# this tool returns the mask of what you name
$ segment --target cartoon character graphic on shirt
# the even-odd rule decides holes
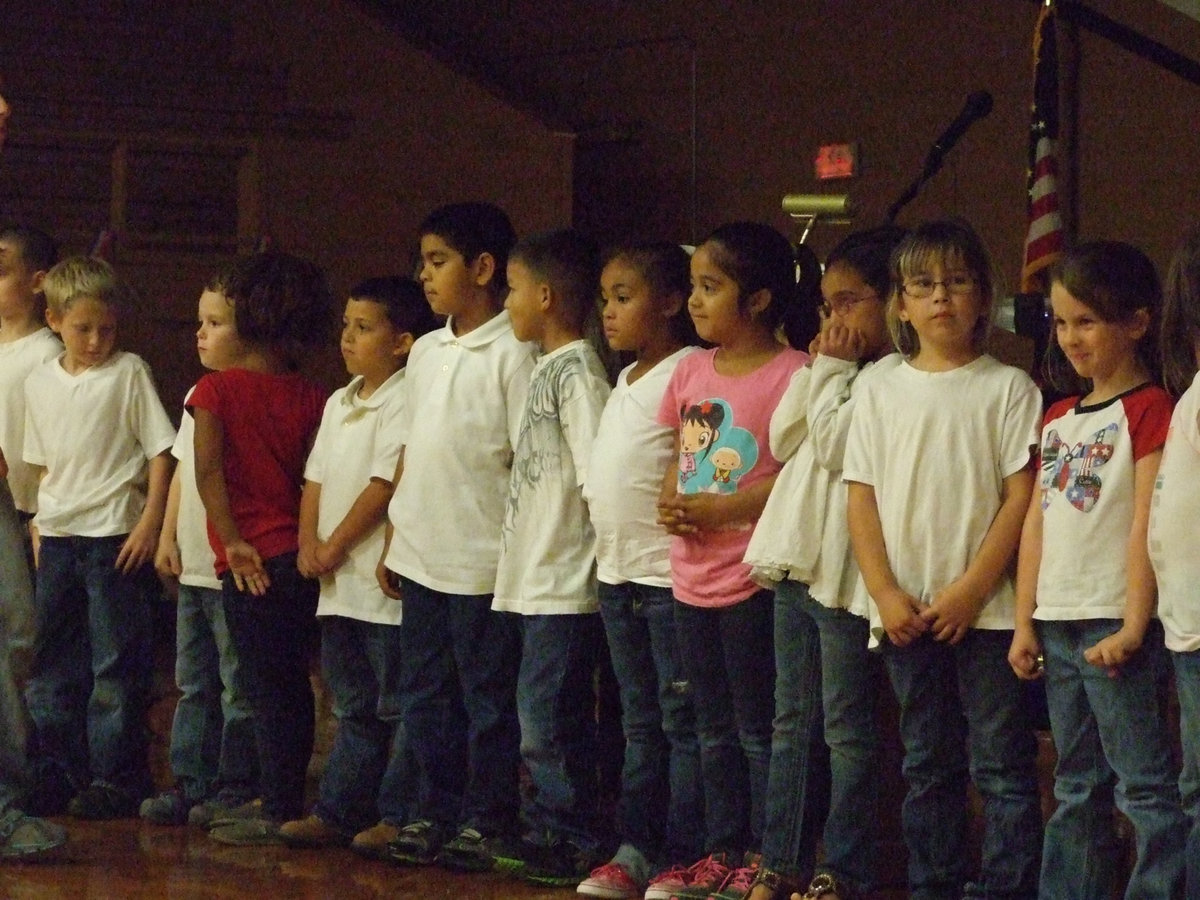
[[[686,493],[685,486],[688,480],[696,476],[698,467],[697,454],[703,454],[702,459],[707,457],[715,441],[720,437],[721,427],[725,420],[726,408],[724,404],[708,400],[695,404],[681,407],[680,416],[679,490]]]
[[[1041,507],[1047,508],[1056,493],[1061,493],[1071,505],[1082,512],[1089,512],[1098,502],[1103,482],[1097,471],[1112,458],[1118,425],[1111,423],[1094,433],[1088,441],[1067,445],[1053,428],[1048,434],[1042,450]]]
[[[735,425],[733,412],[728,403],[718,398],[710,398],[681,408],[680,443],[678,489],[682,493],[735,493],[741,477],[755,466],[759,452],[757,441],[752,433]]]

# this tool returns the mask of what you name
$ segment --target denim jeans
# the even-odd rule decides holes
[[[517,692],[517,707],[521,733],[520,752],[534,789],[522,800],[522,818],[528,839],[537,844],[551,844],[564,839],[589,850],[597,846],[596,702],[594,680],[603,627],[597,613],[552,615],[515,615],[522,637],[522,653]]]
[[[880,745],[878,719],[877,688],[883,675],[881,656],[868,650],[870,622],[845,610],[828,608],[809,598],[804,605],[819,631],[821,675],[825,741],[829,749],[831,774],[830,805],[823,833],[824,857],[817,870],[831,873],[862,894],[870,893],[877,883],[876,811]]]
[[[252,710],[259,760],[264,816],[279,822],[298,818],[303,810],[306,772],[313,746],[315,717],[313,692],[309,678],[309,660],[315,634],[315,614],[318,584],[299,575],[294,552],[270,558],[263,563],[271,582],[266,594],[258,597],[238,590],[229,571],[223,576],[223,598],[228,628],[244,677],[242,681]]]
[[[408,823],[412,804],[412,770],[403,725],[402,662],[400,626],[361,621],[339,616],[327,616],[320,619],[322,672],[332,696],[337,728],[314,811],[322,820],[350,834],[380,821],[400,826]]]
[[[824,741],[822,721],[820,637],[816,623],[808,611],[810,601],[807,586],[794,580],[779,583],[774,598],[775,709],[765,810],[765,829],[762,842],[763,866],[807,879],[812,875],[816,847],[829,806],[829,753]]]
[[[662,864],[685,863],[698,859],[704,849],[703,814],[699,752],[690,688],[683,672],[670,589],[627,582],[618,585],[599,583],[599,604],[614,672],[619,686],[625,747],[617,821],[621,840],[637,848],[645,858]]]
[[[1006,660],[1012,631],[971,629],[959,644],[950,646],[925,635],[904,649],[885,643],[884,659],[900,708],[900,730],[904,749],[903,772],[908,787],[902,810],[902,827],[908,852],[909,885],[912,898],[1033,897],[1037,892],[1042,839],[1042,821],[1036,774],[1036,740],[1023,703],[1020,683]],[[983,800],[983,835],[979,878],[967,885],[967,771]]]
[[[762,590],[744,601],[722,608],[701,608],[676,601],[674,609],[684,669],[691,685],[700,747],[707,849],[711,852],[723,851],[739,856],[743,850],[760,847],[765,823],[765,804],[771,749],[775,671],[773,639],[773,594]]]
[[[1046,689],[1052,731],[1058,755],[1054,792],[1059,805],[1047,824],[1042,879],[1043,898],[1098,898],[1111,896],[1116,855],[1111,852],[1113,800],[1134,826],[1137,853],[1125,896],[1131,898],[1165,898],[1178,896],[1183,884],[1183,854],[1188,825],[1182,811],[1159,692],[1167,663],[1160,624],[1152,621],[1139,652],[1123,665],[1116,678],[1083,660],[1084,651],[1120,628],[1118,619],[1037,622],[1044,650]]]
[[[258,761],[251,708],[242,682],[244,678],[227,628],[222,590],[182,584],[178,588],[175,679],[181,694],[174,713],[169,754],[171,770],[190,803],[196,803],[220,794],[245,801],[258,796]]]
[[[34,607],[32,582],[26,553],[27,531],[16,510],[6,480],[0,479],[0,608],[0,814],[20,802],[28,784],[26,745],[28,734],[28,720],[21,689],[28,652],[33,636]]]
[[[1185,850],[1187,890],[1187,900],[1200,900],[1200,745],[1195,737],[1200,734],[1200,650],[1183,653],[1172,653],[1180,711],[1180,733],[1185,736],[1183,743],[1183,766],[1179,783],[1183,810],[1190,819],[1190,829]]]
[[[125,575],[114,565],[126,535],[110,537],[46,537],[42,538],[35,596],[36,621],[33,666],[26,693],[35,734],[30,753],[41,783],[65,778],[76,791],[92,782],[102,782],[139,799],[151,790],[146,720],[151,672],[151,621],[146,567]]]
[[[407,697],[404,728],[417,766],[419,790],[415,816],[450,826],[474,827],[486,834],[513,831],[517,822],[520,730],[516,712],[516,685],[520,659],[520,636],[513,616],[491,611],[491,595],[469,596],[444,594],[407,579],[402,579],[403,611],[401,631],[404,671],[403,689]]]

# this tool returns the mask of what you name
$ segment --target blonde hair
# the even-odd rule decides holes
[[[50,268],[43,281],[43,290],[49,312],[54,315],[60,317],[66,314],[75,300],[81,297],[88,297],[110,306],[120,306],[125,297],[124,289],[118,280],[113,269],[106,261],[93,257],[75,256],[64,259]]]
[[[943,268],[961,266],[975,279],[980,303],[979,315],[972,333],[972,348],[981,353],[985,348],[991,328],[991,319],[995,296],[995,273],[986,249],[973,228],[964,220],[955,218],[928,222],[916,228],[900,242],[892,253],[890,265],[892,284],[886,310],[887,326],[893,342],[902,355],[911,358],[920,351],[919,337],[911,324],[900,319],[900,297],[905,279],[928,271],[931,264],[938,261]]]

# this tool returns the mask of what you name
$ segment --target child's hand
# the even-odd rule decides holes
[[[315,554],[318,542],[308,542],[301,540],[297,558],[297,569],[304,578],[317,578],[325,573],[321,570]]]
[[[819,334],[818,353],[848,361],[856,361],[861,358],[865,351],[865,340],[861,332],[834,321]]]
[[[382,558],[376,568],[376,575],[378,584],[385,595],[395,600],[401,600],[402,596],[400,588],[400,580],[398,574],[386,568]]]
[[[148,562],[154,559],[157,546],[157,528],[146,527],[143,522],[139,522],[131,531],[122,546],[113,566],[124,574],[129,574]]]
[[[1008,661],[1017,677],[1024,680],[1036,680],[1043,676],[1043,668],[1040,660],[1042,649],[1035,630],[1028,622],[1016,626],[1008,655]]]
[[[1103,639],[1084,652],[1084,658],[1089,664],[1106,669],[1108,677],[1113,678],[1118,677],[1120,666],[1126,662],[1139,650],[1142,643],[1143,634],[1126,626],[1124,626],[1115,633]]]
[[[175,539],[164,534],[160,537],[154,559],[155,570],[164,578],[178,578],[182,573],[182,568],[178,545]]]
[[[335,546],[329,542],[321,542],[314,549],[314,559],[320,569],[319,574],[323,575],[332,572],[344,562],[346,554],[341,548]]]
[[[953,645],[959,643],[966,635],[978,614],[983,598],[975,597],[964,589],[959,582],[953,582],[935,594],[930,604],[923,609],[920,614],[935,639]]]
[[[658,509],[658,523],[664,526],[669,533],[679,535],[693,534],[699,531],[715,530],[727,524],[722,508],[722,497],[715,494],[702,493],[698,494],[677,494],[666,500],[660,498]]]
[[[928,631],[929,625],[920,615],[923,608],[919,599],[898,588],[894,591],[875,600],[880,614],[882,625],[892,644],[898,647],[906,647]]]
[[[270,586],[270,579],[263,566],[261,558],[253,546],[242,540],[225,545],[226,557],[229,568],[233,575],[235,585],[239,591],[247,592],[255,596],[262,596]]]

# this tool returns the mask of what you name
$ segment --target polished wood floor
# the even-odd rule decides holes
[[[373,900],[377,898],[460,898],[468,900],[561,900],[575,895],[571,890],[535,887],[497,874],[460,875],[436,868],[404,868],[360,858],[347,850],[293,850],[281,847],[253,848],[226,847],[209,839],[205,831],[190,827],[174,828],[150,825],[134,820],[93,824],[62,818],[70,833],[69,843],[51,859],[0,865],[0,896],[6,900],[139,900],[158,897],[173,900],[217,900],[221,898],[285,898],[297,900]]]

